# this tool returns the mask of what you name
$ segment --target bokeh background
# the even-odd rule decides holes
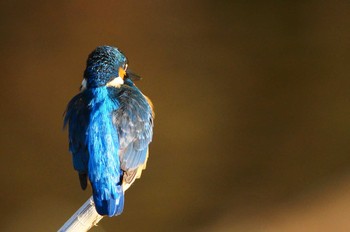
[[[68,151],[67,132],[62,129],[62,116],[68,101],[78,92],[87,56],[96,46],[107,44],[116,46],[123,50],[130,60],[129,67],[144,78],[136,84],[154,101],[156,112],[154,140],[151,145],[148,165],[142,176],[127,193],[124,213],[119,217],[103,219],[93,231],[191,231],[218,232],[350,231],[350,77],[350,5],[348,1],[183,1],[179,0],[127,1],[0,1],[1,54],[0,102],[0,148],[1,156],[0,231],[56,231],[91,194],[90,190],[82,191]]]

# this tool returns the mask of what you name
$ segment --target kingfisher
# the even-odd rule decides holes
[[[128,59],[118,48],[110,46],[99,46],[89,54],[79,93],[70,100],[66,109],[64,119],[64,126],[68,125],[69,150],[72,155],[74,169],[78,172],[81,188],[85,190],[89,182],[92,187],[92,193],[96,210],[101,215],[115,216],[122,213],[124,206],[124,196],[125,192],[135,180],[140,177],[142,172],[146,167],[148,156],[149,144],[152,140],[154,115],[153,106],[149,98],[144,95],[133,82],[141,78],[128,69]]]

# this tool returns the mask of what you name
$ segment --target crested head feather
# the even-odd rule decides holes
[[[127,59],[125,55],[117,48],[109,46],[99,46],[93,51],[89,54],[86,64],[86,68],[84,73],[84,77],[87,83],[87,88],[94,88],[104,86],[111,80],[116,77],[118,77],[118,72],[120,67],[125,68],[127,63]]]

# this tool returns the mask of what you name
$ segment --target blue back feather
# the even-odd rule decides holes
[[[93,194],[95,203],[97,210],[100,214],[106,214],[110,216],[121,213],[122,209],[115,206],[123,206],[118,202],[123,202],[123,193],[121,183],[122,171],[120,167],[120,163],[118,154],[119,146],[119,142],[117,130],[112,121],[112,112],[118,108],[119,106],[118,102],[109,99],[107,87],[92,88],[91,90],[93,98],[89,105],[91,110],[90,117],[90,121],[86,133],[86,142],[90,156],[88,167],[88,175],[93,187]]]

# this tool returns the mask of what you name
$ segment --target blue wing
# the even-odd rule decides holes
[[[86,128],[88,127],[89,121],[90,111],[88,107],[88,103],[91,98],[91,96],[87,90],[76,95],[69,103],[66,110],[64,121],[64,127],[68,124],[69,128],[69,149],[72,154],[74,170],[78,171],[79,175],[80,182],[82,189],[86,189],[87,185],[87,177],[88,169],[89,155],[86,143]]]
[[[132,84],[130,85],[123,85],[120,90],[116,93],[118,100],[120,103],[120,108],[113,113],[113,122],[116,126],[118,130],[120,150],[119,155],[122,169],[126,172],[132,171],[137,169],[147,161],[148,149],[149,143],[151,142],[153,133],[153,119],[154,115],[151,102]]]
[[[120,88],[101,88],[89,91],[85,90],[74,97],[68,104],[64,121],[64,124],[69,126],[69,147],[73,157],[74,168],[78,171],[82,188],[85,189],[87,185],[87,175],[92,185],[95,204],[97,211],[102,215],[107,215],[112,216],[122,213],[124,202],[124,195],[123,191],[139,176],[147,160],[148,150],[148,146],[151,141],[153,133],[153,119],[154,115],[150,101],[132,84],[128,85],[124,85]],[[116,150],[119,156],[116,160],[113,154]],[[119,179],[119,175],[123,180],[123,189]],[[112,112],[112,117],[108,116],[108,112]],[[116,129],[115,133],[112,128]]]

